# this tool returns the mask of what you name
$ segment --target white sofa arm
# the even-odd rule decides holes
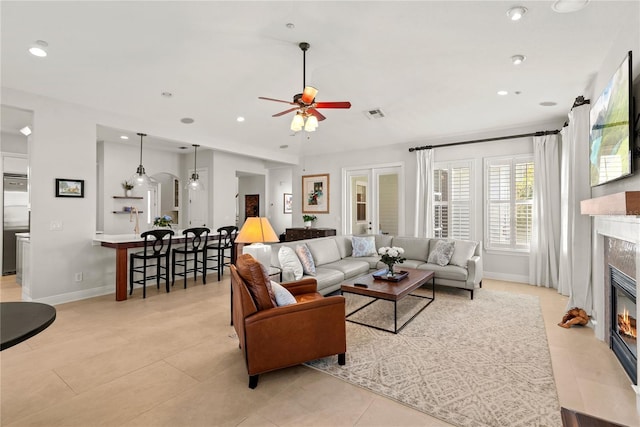
[[[471,257],[468,261],[467,265],[468,273],[467,282],[467,286],[471,289],[473,289],[480,286],[482,280],[483,272],[482,258],[476,255]]]

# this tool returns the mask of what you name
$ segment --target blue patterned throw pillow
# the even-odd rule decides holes
[[[375,243],[375,236],[367,236],[363,237],[353,236],[352,239],[352,249],[353,247],[352,256],[357,257],[376,256],[377,254]]]
[[[315,276],[316,274],[316,270],[313,258],[311,253],[306,243],[301,245],[297,245],[295,251],[299,258],[303,268],[304,273],[308,275]]]

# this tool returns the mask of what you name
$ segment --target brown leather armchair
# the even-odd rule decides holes
[[[286,367],[297,365],[307,361],[338,354],[338,364],[344,365],[346,349],[345,305],[344,296],[324,297],[318,293],[315,279],[306,279],[295,282],[281,284],[293,294],[297,302],[291,305],[277,307],[269,294],[270,283],[269,277],[263,267],[250,254],[239,255],[235,266],[231,265],[231,283],[233,295],[232,313],[234,326],[239,339],[239,347],[243,350],[249,376],[249,387],[253,389],[257,386],[259,374]]]

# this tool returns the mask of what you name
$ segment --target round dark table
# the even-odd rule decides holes
[[[21,342],[37,334],[47,328],[56,319],[56,311],[54,307],[46,304],[34,302],[0,302],[0,350],[4,350]]]

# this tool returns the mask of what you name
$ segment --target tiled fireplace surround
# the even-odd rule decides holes
[[[608,344],[610,339],[610,300],[611,296],[608,264],[612,265],[637,281],[640,285],[640,216],[612,216],[600,215],[594,217],[594,264],[592,270],[594,312],[592,313],[595,320],[595,336]],[[636,392],[636,409],[640,414],[640,387],[633,386]],[[638,303],[635,315],[636,319],[640,319],[640,303]]]

